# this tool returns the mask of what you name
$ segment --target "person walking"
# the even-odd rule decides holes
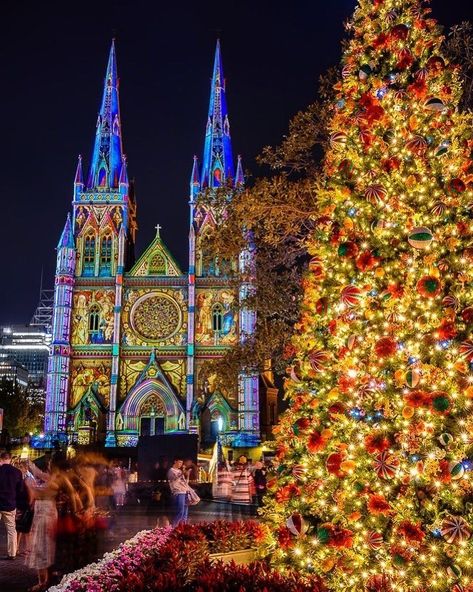
[[[174,527],[178,526],[182,522],[186,522],[188,517],[188,511],[189,507],[187,503],[187,495],[191,488],[188,483],[183,472],[183,459],[179,457],[176,457],[171,468],[168,471],[167,476],[171,492],[175,507],[175,514],[171,525]]]
[[[238,462],[233,469],[233,477],[232,502],[239,504],[250,504],[252,500],[251,492],[251,488],[253,480],[248,469],[248,464],[247,459],[243,454],[238,458]]]
[[[22,497],[24,485],[22,472],[11,464],[11,455],[7,452],[3,452],[0,456],[1,463],[0,468],[0,519],[4,521],[7,533],[7,555],[4,559],[15,560],[17,553],[17,536],[15,519],[16,519],[17,500]]]
[[[267,486],[266,469],[264,465],[260,460],[255,463],[255,470],[253,476],[254,481],[256,489],[256,495],[259,508],[263,505],[263,498],[266,492]]]

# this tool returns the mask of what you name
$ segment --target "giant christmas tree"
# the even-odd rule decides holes
[[[287,387],[290,406],[278,427],[278,476],[271,483],[264,517],[272,528],[273,561],[322,575],[330,591],[473,591],[473,261],[473,207],[472,120],[456,109],[462,90],[457,71],[441,54],[442,33],[423,3],[413,0],[360,0],[350,27],[353,33],[345,53],[331,127],[330,146],[325,158],[326,186],[319,192],[320,208],[309,250],[312,258],[304,286],[304,299]]]

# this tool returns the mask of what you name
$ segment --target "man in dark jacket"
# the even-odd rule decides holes
[[[8,555],[4,558],[12,560],[15,559],[17,551],[17,536],[15,522],[17,499],[22,492],[24,485],[21,471],[11,465],[11,455],[7,452],[3,452],[0,456],[0,520],[4,520],[7,533],[7,549]]]

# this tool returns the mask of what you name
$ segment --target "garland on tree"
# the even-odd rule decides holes
[[[267,544],[278,567],[291,566],[323,576],[329,590],[382,592],[473,591],[473,142],[471,117],[457,111],[462,88],[457,69],[441,55],[442,33],[425,4],[416,0],[361,0],[349,27],[353,35],[345,53],[331,126],[330,145],[325,158],[326,185],[319,194],[320,211],[309,246],[311,261],[305,281],[302,311],[290,356],[294,359],[285,388],[291,404],[277,428],[278,476],[270,482],[264,517],[273,532]]]

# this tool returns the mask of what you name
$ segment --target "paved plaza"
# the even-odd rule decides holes
[[[139,505],[126,507],[116,514],[113,528],[104,532],[99,541],[98,559],[104,553],[112,550],[141,530],[150,529],[156,526],[166,525],[170,516],[164,509],[150,505],[143,507]],[[190,522],[199,522],[219,519],[230,520],[239,520],[254,517],[254,508],[225,503],[202,500],[200,504],[190,509]],[[19,557],[14,561],[0,560],[0,592],[24,592],[37,581],[35,571],[26,567],[24,557]],[[6,535],[4,526],[0,523],[0,557],[6,556]]]

